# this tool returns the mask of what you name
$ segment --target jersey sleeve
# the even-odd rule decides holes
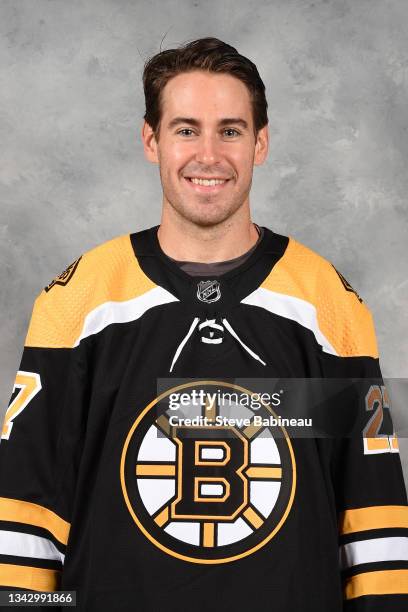
[[[402,612],[408,610],[408,501],[399,452],[398,437],[394,432],[389,397],[381,373],[373,318],[369,309],[341,274],[332,267],[325,268],[320,288],[323,302],[319,308],[320,325],[325,329],[334,349],[332,354],[322,354],[324,376],[347,378],[356,388],[357,416],[354,427],[348,436],[336,437],[332,459],[332,473],[338,518],[339,566],[345,612]]]
[[[87,376],[87,348],[83,342],[75,346],[68,339],[72,322],[68,308],[77,309],[70,292],[66,293],[64,278],[62,274],[38,296],[35,302],[11,398],[3,420],[0,448],[0,588],[14,590],[22,589],[52,591],[58,590],[69,536],[76,482],[86,418]]]

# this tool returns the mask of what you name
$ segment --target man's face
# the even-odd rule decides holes
[[[159,163],[164,200],[184,218],[198,225],[207,226],[218,224],[231,216],[244,204],[250,205],[248,197],[252,181],[253,166],[263,162],[267,153],[267,126],[260,131],[256,143],[254,133],[250,97],[246,86],[238,79],[229,75],[195,71],[178,75],[169,81],[163,91],[161,124],[158,143],[152,135],[150,127],[145,123],[143,133],[146,154],[149,160]],[[195,184],[197,178],[221,180],[221,184],[211,185]]]

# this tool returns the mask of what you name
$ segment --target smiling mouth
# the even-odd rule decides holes
[[[211,192],[220,190],[226,186],[231,179],[201,179],[188,177],[184,177],[191,187],[197,191]]]

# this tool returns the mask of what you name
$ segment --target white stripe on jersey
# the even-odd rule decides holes
[[[352,566],[365,563],[388,561],[408,561],[408,537],[384,537],[353,542],[340,546],[340,564],[342,570]]]
[[[322,332],[319,327],[317,319],[317,312],[315,306],[306,300],[272,291],[263,287],[259,287],[242,300],[241,303],[260,307],[265,309],[270,312],[295,321],[313,332],[318,343],[322,346],[324,351],[334,355],[338,355],[336,351]]]
[[[161,286],[157,286],[141,295],[126,301],[109,301],[100,305],[87,314],[81,333],[73,346],[78,346],[81,340],[91,335],[99,332],[112,323],[120,323],[129,322],[137,319],[143,315],[146,311],[153,307],[163,304],[179,300],[173,295]]]
[[[3,530],[0,530],[0,546],[1,554],[6,555],[18,556],[42,559],[57,560],[64,564],[65,555],[58,550],[54,543],[46,538],[30,534]]]

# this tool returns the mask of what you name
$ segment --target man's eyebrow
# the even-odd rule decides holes
[[[239,117],[234,117],[230,118],[225,118],[219,121],[219,125],[221,126],[233,124],[238,125],[245,129],[248,129],[248,122],[243,119]]]
[[[200,121],[194,118],[190,117],[175,117],[169,122],[168,127],[170,130],[180,124],[187,124],[191,125],[195,127],[200,127],[201,123]],[[244,129],[248,129],[248,123],[243,119],[239,117],[233,117],[229,118],[224,118],[219,121],[218,124],[221,127],[232,124],[239,125]]]

